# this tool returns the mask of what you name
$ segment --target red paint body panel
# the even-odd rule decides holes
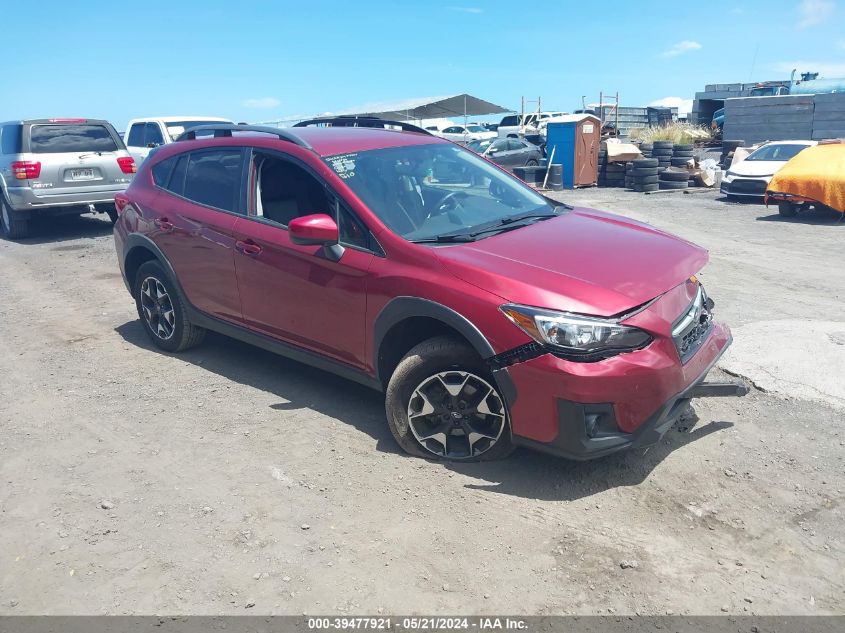
[[[334,220],[329,216],[324,214],[316,214],[314,215],[296,218],[289,223],[288,228],[294,241],[308,242],[315,244],[333,243],[338,241],[338,227]]]
[[[602,316],[616,315],[652,299],[676,286],[703,267],[708,258],[704,249],[640,223],[586,209],[576,209],[562,216],[515,231],[503,233],[478,242],[437,249],[437,255],[455,275],[474,285],[485,288],[511,302],[565,311]]]

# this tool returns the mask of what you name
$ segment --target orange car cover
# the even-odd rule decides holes
[[[845,143],[831,143],[817,145],[803,150],[785,164],[774,176],[768,185],[767,196],[776,193],[788,194],[819,202],[841,213],[845,213]]]

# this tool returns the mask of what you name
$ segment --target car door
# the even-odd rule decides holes
[[[518,166],[525,166],[529,159],[531,152],[526,142],[521,140],[512,139],[508,141],[508,165],[511,169]]]
[[[189,302],[198,309],[214,317],[240,323],[242,315],[234,262],[235,237],[233,233],[237,217],[246,212],[245,189],[242,185],[246,151],[240,148],[227,147],[203,149],[176,155],[155,165],[152,170],[154,182],[162,190],[155,202],[157,215],[151,238],[162,251],[172,266]]]
[[[250,327],[273,337],[359,368],[365,367],[365,321],[367,273],[375,256],[369,232],[328,187],[315,170],[289,155],[261,150],[255,153],[251,165],[251,214],[238,220],[234,229],[238,243],[235,264],[245,323]],[[343,252],[339,259],[329,256],[323,246],[303,246],[292,243],[286,224],[293,218],[323,212],[334,217],[339,223]]]

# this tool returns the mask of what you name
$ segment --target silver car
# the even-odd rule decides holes
[[[116,219],[114,196],[128,187],[136,170],[134,159],[129,154],[120,136],[108,121],[88,119],[35,119],[0,123],[0,233],[9,239],[20,239],[28,236],[31,217],[78,214],[95,211],[108,214],[112,221]]]

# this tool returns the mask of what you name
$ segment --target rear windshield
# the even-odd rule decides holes
[[[500,127],[513,126],[519,126],[519,115],[510,115],[503,118],[500,123]]]
[[[116,152],[119,148],[109,129],[103,125],[95,124],[40,124],[31,126],[30,139],[30,152],[35,153],[106,152]]]

